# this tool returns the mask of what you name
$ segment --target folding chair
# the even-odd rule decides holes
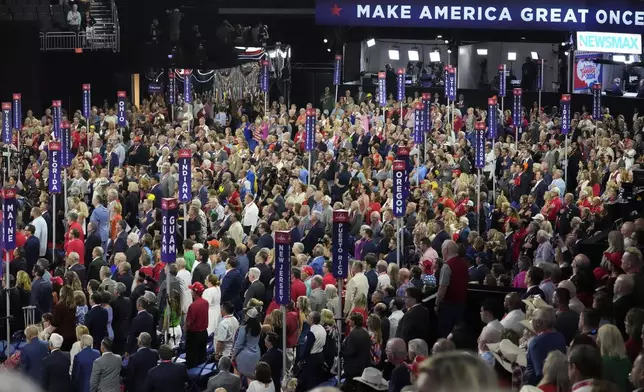
[[[34,306],[27,306],[22,308],[23,310],[23,315],[24,323],[25,327],[30,325],[34,325],[35,323],[35,311],[36,307]]]
[[[199,365],[186,371],[188,372],[189,384],[186,392],[198,392],[202,391],[206,388],[207,384],[209,378],[215,375],[218,371],[217,367],[217,363],[210,363],[206,362]]]

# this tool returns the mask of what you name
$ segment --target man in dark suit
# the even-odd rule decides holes
[[[126,374],[125,379],[125,384],[129,392],[142,392],[144,384],[148,374],[148,371],[156,366],[159,359],[159,353],[155,350],[150,348],[151,340],[151,336],[146,332],[142,332],[138,338],[138,351],[130,356],[127,366],[125,369]]]
[[[620,331],[626,340],[628,337],[625,326],[625,319],[629,310],[636,306],[636,299],[634,295],[634,291],[635,283],[633,275],[627,274],[618,275],[614,285],[613,306],[612,305],[615,325]]]
[[[89,222],[87,228],[87,235],[85,241],[85,250],[84,261],[85,265],[89,266],[91,261],[92,261],[96,258],[94,250],[97,247],[101,247],[102,245],[101,237],[99,233],[95,222]],[[97,274],[95,278],[90,278],[88,273],[88,280],[93,279],[98,279],[98,269]]]
[[[241,295],[240,294],[243,281],[243,278],[238,268],[238,263],[235,257],[231,255],[228,259],[226,266],[226,272],[222,278],[221,289],[221,303],[228,302],[232,303],[236,311],[240,311],[242,307]]]
[[[372,254],[378,255],[378,244],[373,238],[373,230],[370,228],[366,228],[363,230],[366,242],[364,244],[361,251],[361,258],[364,260],[369,253],[374,253]]]
[[[264,248],[273,249],[273,240],[269,224],[266,222],[261,222],[258,226],[259,239],[257,244],[260,249]]]
[[[259,280],[261,272],[258,268],[253,267],[249,271],[248,278],[251,283],[245,293],[243,306],[245,309],[250,299],[254,298],[260,301],[264,301],[265,297],[265,287],[263,283]]]
[[[144,165],[149,165],[149,156],[147,147],[141,143],[141,138],[137,135],[133,140],[133,144],[130,148],[128,154],[128,161],[131,166]]]
[[[103,266],[107,266],[107,264],[103,258],[104,251],[99,242],[99,245],[95,246],[91,251],[90,259],[85,260],[92,260],[87,266],[87,281],[95,280],[101,282],[100,271]],[[99,238],[100,241],[100,235]]]
[[[85,325],[88,329],[93,339],[94,349],[100,349],[101,342],[107,334],[108,314],[107,310],[101,306],[103,300],[100,292],[94,292],[90,297],[90,304],[91,308],[85,316]]]
[[[39,238],[34,235],[35,231],[35,227],[32,225],[28,225],[25,230],[25,234],[27,238],[24,247],[28,273],[31,274],[33,270],[33,268],[36,264],[39,257],[40,247],[40,242]]]
[[[142,387],[141,392],[172,392],[183,391],[185,388],[185,383],[188,382],[188,375],[185,365],[181,363],[172,362],[174,353],[171,347],[167,345],[164,345],[159,348],[159,354],[161,361],[158,365],[148,371],[143,388]]]
[[[544,273],[542,269],[538,267],[533,266],[528,269],[526,273],[525,283],[527,288],[527,291],[521,297],[522,300],[531,298],[538,295],[545,301],[547,297],[546,297],[544,293],[539,287],[539,286],[544,278]]]
[[[260,249],[262,249],[256,244],[260,241],[257,235],[252,234],[248,238],[246,245],[248,249],[247,256],[249,260],[249,267],[251,267],[255,266],[255,258]]]
[[[60,350],[63,343],[63,337],[57,333],[53,333],[50,337],[49,342],[51,353],[42,360],[42,386],[45,392],[68,392],[71,386],[69,370],[71,366],[69,353]]]
[[[324,238],[325,232],[324,224],[320,220],[321,215],[318,211],[314,211],[310,217],[311,228],[305,235],[302,241],[305,247],[305,253],[311,254],[313,249],[318,243],[318,241]]]
[[[75,252],[71,252],[67,257],[68,270],[76,273],[81,283],[81,287],[85,287],[86,283],[86,270],[85,266],[79,263],[79,255]]]
[[[422,305],[422,291],[415,287],[410,287],[406,289],[405,296],[407,311],[400,321],[396,331],[396,337],[403,339],[407,343],[413,339],[420,338],[426,342],[430,341],[427,326],[430,325],[430,317],[429,310]]]
[[[30,305],[35,307],[35,320],[40,320],[42,315],[42,314],[50,312],[52,308],[52,287],[51,282],[42,278],[45,274],[45,269],[37,263],[33,268],[34,279],[32,283],[32,288],[30,296]]]
[[[127,243],[128,247],[125,253],[127,262],[129,263],[134,271],[138,271],[140,267],[139,259],[142,252],[142,248],[139,242],[139,238],[138,234],[134,233],[130,233],[127,237]]]
[[[437,251],[439,257],[442,257],[442,250],[441,252],[443,242],[450,239],[450,235],[445,231],[444,226],[444,222],[441,220],[437,220],[436,223],[438,230],[439,230],[435,237],[432,241],[431,247]]]
[[[563,212],[560,212],[559,227],[558,234],[564,238],[569,233],[571,228],[570,225],[573,218],[580,216],[580,210],[574,200],[574,196],[570,193],[567,193],[564,197],[564,205]]]
[[[113,311],[113,317],[112,324],[114,332],[114,339],[113,352],[120,355],[124,352],[132,313],[132,305],[129,298],[125,296],[126,291],[126,287],[124,283],[118,282],[113,293],[113,299],[110,305]]]
[[[128,247],[127,242],[126,224],[125,220],[120,220],[122,221],[117,222],[116,226],[117,236],[113,244],[111,254],[114,255],[117,253],[125,253]]]
[[[137,299],[136,305],[138,313],[134,318],[131,323],[126,345],[126,353],[131,354],[135,353],[137,349],[137,341],[138,337],[141,333],[146,332],[151,336],[151,345],[152,347],[156,346],[156,329],[153,316],[149,313],[148,313],[146,309],[148,305],[147,301],[144,296]]]
[[[117,283],[120,282],[124,284],[126,289],[124,296],[130,296],[130,290],[133,284],[134,278],[132,272],[132,268],[128,261],[121,261],[125,259],[125,254],[116,254],[117,258],[122,262],[117,263],[118,267],[116,273],[116,274],[113,278]]]
[[[28,343],[23,346],[21,350],[20,361],[20,370],[26,374],[30,379],[38,385],[42,385],[42,364],[43,360],[48,354],[48,344],[38,338],[38,329],[32,325],[25,328],[25,336]]]
[[[544,204],[544,197],[545,193],[548,189],[546,182],[543,177],[543,173],[540,171],[535,171],[535,180],[536,182],[531,191],[531,195],[533,195],[535,199],[535,203],[541,208]]]
[[[351,380],[362,375],[363,370],[367,367],[371,366],[371,358],[370,353],[371,343],[371,339],[369,334],[365,328],[363,328],[364,319],[361,313],[351,313],[349,317],[349,324],[351,327],[351,331],[343,343],[342,348],[342,352],[344,359],[344,369],[347,380]]]
[[[619,78],[615,78],[612,85],[611,85],[609,89],[606,90],[607,95],[617,96],[621,96],[620,97],[624,95],[624,93],[621,87],[621,79]]]
[[[97,359],[101,356],[100,352],[92,348],[93,342],[91,335],[83,335],[80,340],[81,346],[81,351],[74,356],[74,360],[71,377],[72,385],[76,392],[90,392],[90,379],[94,362]]]

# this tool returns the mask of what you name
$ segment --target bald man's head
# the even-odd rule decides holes
[[[443,242],[441,249],[442,256],[444,260],[448,260],[454,257],[458,256],[458,246],[455,241],[449,240],[447,240]]]
[[[522,308],[522,304],[520,296],[517,292],[512,292],[507,294],[505,298],[504,305],[506,309],[508,312],[514,310]]]
[[[407,356],[407,348],[405,343],[403,339],[399,338],[392,338],[387,342],[386,349],[388,360],[393,363],[397,364],[404,361]]]

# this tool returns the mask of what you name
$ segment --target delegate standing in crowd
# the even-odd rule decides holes
[[[494,148],[488,142],[479,196],[473,158],[474,125],[488,120],[482,108],[433,104],[426,146],[413,144],[413,104],[419,100],[418,92],[401,105],[392,98],[381,108],[370,94],[345,92],[336,103],[327,88],[319,103],[287,107],[281,97],[266,114],[258,97],[223,102],[208,95],[195,96],[192,105],[180,100],[171,114],[161,95],[127,108],[127,128],[118,129],[113,107],[92,107],[90,118],[62,110],[71,125],[73,157],[66,198],[49,195],[48,142],[52,140],[52,111],[39,118],[27,111],[21,136],[21,151],[6,185],[17,189],[22,207],[15,253],[11,254],[12,296],[15,323],[22,324],[21,306],[34,305],[38,326],[24,326],[27,344],[4,364],[19,369],[50,392],[69,385],[91,392],[117,389],[122,381],[129,391],[163,391],[184,386],[188,369],[215,360],[220,372],[208,381],[207,390],[305,391],[328,382],[341,367],[345,390],[354,390],[360,385],[397,392],[410,385],[418,391],[461,388],[536,387],[544,391],[584,391],[608,381],[619,391],[644,387],[642,360],[644,219],[628,214],[608,236],[608,246],[595,269],[578,243],[612,226],[618,218],[612,211],[644,152],[641,118],[613,117],[606,108],[602,120],[592,121],[586,112],[574,113],[567,152],[558,111],[531,107],[520,114],[525,130],[516,144],[511,112],[499,113],[499,136]],[[160,258],[161,199],[177,197],[179,147],[192,150],[192,198],[177,226],[178,256],[176,263],[166,265]],[[351,272],[341,293],[332,274],[332,213],[336,208],[350,211]],[[274,232],[290,231],[292,242],[291,301],[284,316],[274,297]],[[392,207],[392,164],[401,146],[410,146],[410,184],[399,247]],[[481,335],[464,321],[468,284],[517,288],[502,301],[485,297],[480,308]],[[317,106],[311,171],[305,149],[305,110]],[[424,293],[437,292],[433,310],[423,305]]]

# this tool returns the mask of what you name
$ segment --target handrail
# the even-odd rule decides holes
[[[68,51],[81,49],[94,50],[99,50],[110,49],[115,52],[119,50],[116,33],[103,34],[95,34],[83,31],[78,33],[72,32],[50,32],[40,35],[41,43],[41,50],[46,51]]]

